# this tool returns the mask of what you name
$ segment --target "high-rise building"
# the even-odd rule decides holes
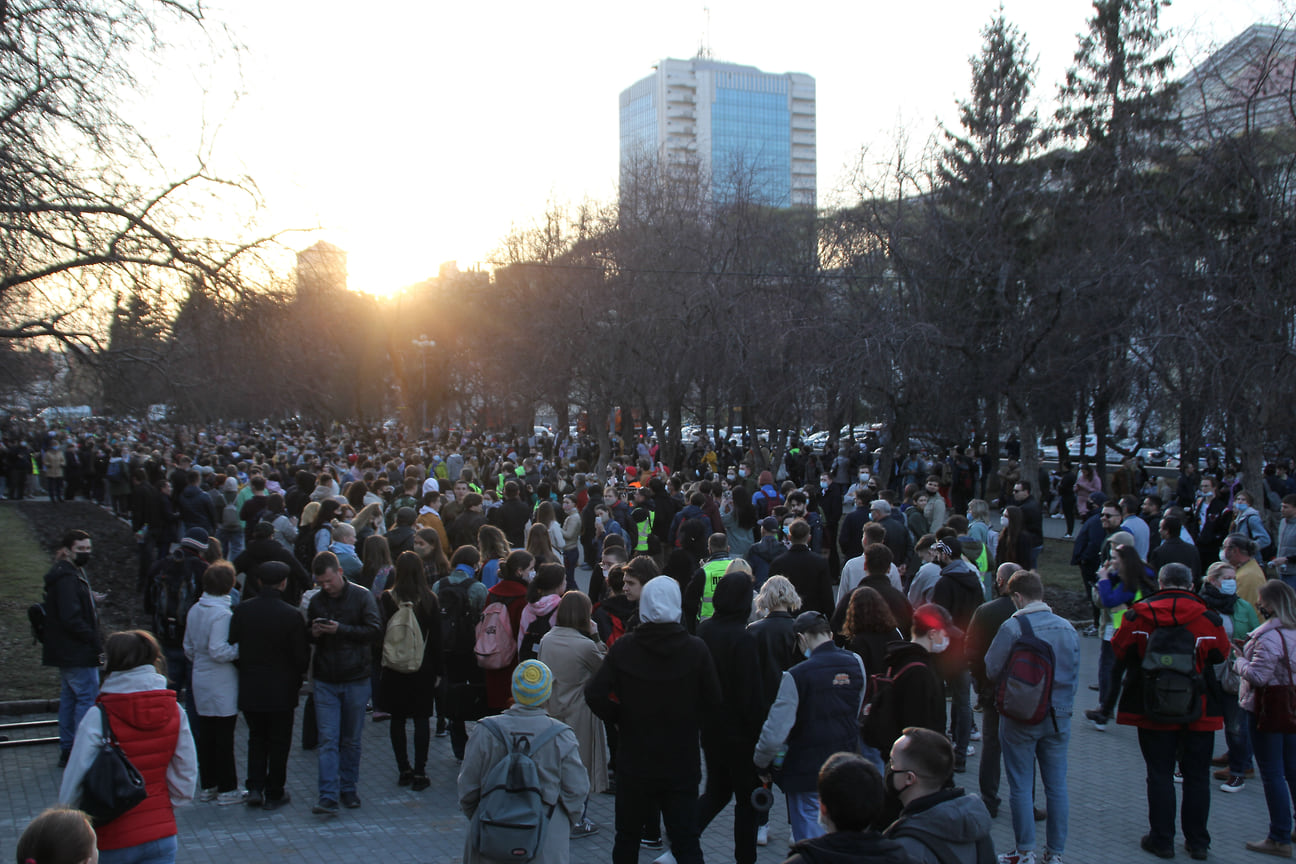
[[[753,67],[720,62],[700,57],[689,60],[665,59],[656,66],[654,73],[629,87],[620,94],[620,162],[623,176],[646,165],[697,169],[712,199],[723,200],[740,195],[774,207],[816,206],[816,126],[814,77],[799,73],[767,74]]]

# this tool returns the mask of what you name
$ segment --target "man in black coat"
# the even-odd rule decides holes
[[[903,577],[905,576],[914,542],[903,519],[887,500],[879,499],[869,503],[870,520],[881,524],[886,530],[884,543],[891,551],[893,560]]]
[[[826,617],[831,615],[834,607],[831,581],[826,558],[810,549],[811,529],[806,521],[798,519],[791,523],[788,534],[792,544],[789,550],[774,560],[770,566],[769,576],[782,575],[792,583],[802,601],[801,611],[819,611]]]
[[[504,502],[490,512],[490,521],[503,531],[511,547],[517,549],[525,547],[525,529],[531,515],[530,508],[520,498],[520,487],[516,481],[510,480],[504,484]]]
[[[55,554],[55,562],[44,578],[44,620],[42,665],[58,667],[61,682],[58,718],[60,751],[59,766],[66,766],[76,730],[84,714],[97,698],[99,687],[99,667],[103,650],[96,605],[104,597],[93,592],[84,568],[92,553],[92,542],[89,533],[75,529],[67,532]]]
[[[289,581],[283,592],[283,601],[294,605],[299,601],[303,593],[311,587],[312,581],[311,576],[294,555],[275,540],[273,523],[262,520],[253,524],[252,540],[232,562],[237,573],[244,574],[243,595],[250,598],[256,596],[262,586],[257,582],[260,565],[273,561],[285,564],[289,569]]]
[[[290,581],[290,568],[285,562],[275,560],[259,564],[249,577],[261,587],[257,596],[234,607],[229,627],[229,643],[239,645],[239,705],[248,727],[247,804],[274,810],[291,800],[285,788],[286,767],[291,745],[295,710],[302,681],[310,657],[304,620],[296,608],[284,601],[283,594]]]
[[[680,621],[682,612],[679,586],[675,579],[656,577],[643,586],[639,602],[640,626],[615,642],[602,665],[585,687],[585,699],[597,716],[618,726],[616,813],[616,833],[612,857],[614,864],[634,864],[638,861],[642,828],[654,807],[660,807],[674,857],[681,864],[702,864],[696,794],[701,775],[698,741],[703,719],[721,703],[721,688],[714,663],[704,641],[688,634]]]
[[[1160,518],[1159,529],[1160,543],[1151,551],[1148,562],[1157,573],[1167,563],[1180,563],[1189,567],[1193,577],[1194,590],[1200,589],[1203,576],[1200,554],[1196,546],[1183,540],[1181,536],[1182,520],[1177,514],[1168,513]]]

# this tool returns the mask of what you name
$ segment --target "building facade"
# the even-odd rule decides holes
[[[814,207],[816,203],[816,119],[814,77],[799,73],[766,74],[755,68],[695,57],[690,60],[661,60],[653,74],[633,84],[620,94],[620,159],[622,178],[644,166],[695,170],[714,201],[745,197],[772,207]]]

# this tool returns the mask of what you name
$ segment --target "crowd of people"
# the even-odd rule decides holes
[[[301,739],[319,758],[311,810],[325,819],[357,807],[364,718],[390,723],[392,782],[424,791],[431,735],[447,735],[459,767],[459,799],[468,819],[464,860],[495,861],[490,777],[503,761],[527,758],[547,814],[536,832],[538,861],[567,861],[569,844],[601,830],[588,816],[590,795],[615,794],[614,862],[636,861],[642,847],[682,862],[702,861],[700,833],[733,800],[734,859],[749,864],[770,838],[759,792],[778,786],[787,805],[793,861],[871,854],[885,861],[1059,864],[1068,837],[1067,750],[1079,681],[1079,633],[1047,606],[1037,566],[1048,510],[1028,478],[1001,477],[1002,515],[994,521],[975,452],[954,448],[945,460],[897,459],[898,473],[881,483],[866,447],[793,454],[775,464],[761,448],[696,446],[680,471],[669,471],[648,439],[596,473],[591,442],[449,434],[411,444],[384,430],[255,428],[249,430],[54,434],[43,450],[106,452],[122,462],[129,489],[119,508],[108,471],[65,483],[57,495],[96,494],[133,524],[139,544],[139,602],[154,626],[102,639],[88,569],[93,539],[70,531],[46,580],[45,662],[60,669],[61,803],[76,806],[80,781],[108,723],[149,784],[151,806],[129,811],[100,830],[99,855],[111,861],[168,860],[176,845],[171,803],[188,799],[277,810],[292,801],[285,779],[302,682],[309,681]],[[1212,734],[1227,724],[1224,789],[1237,788],[1258,764],[1271,813],[1270,835],[1251,850],[1289,856],[1292,833],[1284,748],[1296,740],[1262,720],[1257,694],[1285,681],[1286,631],[1296,628],[1296,595],[1287,584],[1296,554],[1296,497],[1287,492],[1277,521],[1256,509],[1246,491],[1204,473],[1189,509],[1155,508],[1131,495],[1105,497],[1113,478],[1087,493],[1073,558],[1091,595],[1103,652],[1091,722],[1135,724],[1147,766],[1150,831],[1141,845],[1159,857],[1173,856],[1176,771],[1182,777],[1184,842],[1194,858],[1206,857]],[[996,854],[989,837],[1005,796],[1011,813],[1015,848]],[[248,728],[247,768],[239,784],[233,741],[239,712]],[[974,795],[957,785],[978,740],[984,746]],[[1148,656],[1166,658],[1185,680],[1170,683],[1145,670]],[[1201,573],[1213,543],[1224,560]],[[579,562],[590,564],[586,591],[577,582]],[[1044,807],[1032,798],[1038,767]]]

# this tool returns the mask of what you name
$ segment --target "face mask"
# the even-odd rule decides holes
[[[939,654],[945,652],[949,646],[949,639],[945,639],[940,642],[936,642],[932,644],[931,651],[932,654]]]
[[[1000,522],[1001,528],[1007,528],[1010,523],[1009,517],[1005,516],[1001,516]]]
[[[86,552],[75,553],[73,561],[76,567],[84,567],[90,559],[92,553]]]
[[[745,469],[741,469],[739,473],[740,476],[744,478],[748,477],[748,471]]]
[[[727,479],[731,482],[732,482],[736,479],[737,475],[736,474],[731,472],[727,475]]]
[[[1235,595],[1237,591],[1237,584],[1235,579],[1224,579],[1219,584],[1219,589],[1222,594],[1227,595]]]
[[[821,481],[820,486],[820,487],[822,491],[826,491],[829,487],[829,483]]]
[[[862,472],[858,475],[860,484],[866,484],[869,478],[869,474],[865,472]]]

